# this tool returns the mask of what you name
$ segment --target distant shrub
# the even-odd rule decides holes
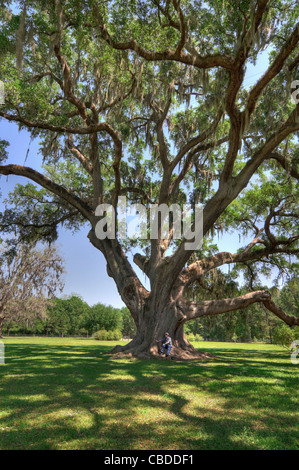
[[[191,333],[189,333],[186,335],[189,342],[194,342],[195,340],[195,335]]]
[[[92,338],[94,338],[96,340],[104,340],[107,334],[107,331],[103,329],[101,330],[96,331],[98,332],[93,333]]]
[[[273,333],[273,341],[274,343],[282,346],[288,349],[290,349],[291,343],[294,341],[295,337],[295,331],[286,325],[284,325],[276,327]]]
[[[200,341],[204,341],[204,339],[201,335],[197,334],[195,336],[195,341],[200,342]]]
[[[232,341],[236,343],[238,339],[237,335],[234,333],[232,337]]]
[[[186,333],[186,336],[189,342],[195,342],[204,341],[204,339],[201,335],[197,334],[190,333]]]
[[[116,330],[108,331],[104,329],[100,329],[102,330],[99,330],[92,335],[93,339],[101,341],[116,341],[121,339],[122,338],[122,334],[120,330]]]
[[[116,329],[117,330],[108,331],[107,334],[106,340],[116,341],[121,339],[122,337],[122,332],[120,330]]]

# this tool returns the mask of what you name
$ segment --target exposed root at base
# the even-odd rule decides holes
[[[155,360],[178,361],[205,361],[209,360],[216,359],[216,356],[206,352],[194,350],[193,351],[185,350],[179,350],[172,353],[167,357],[149,352],[138,352],[134,353],[134,351],[112,351],[108,354],[115,358],[125,358],[149,360]]]

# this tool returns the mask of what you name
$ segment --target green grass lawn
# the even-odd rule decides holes
[[[299,449],[298,388],[299,366],[291,363],[289,354],[280,348],[270,345],[220,343],[202,342],[194,345],[217,356],[215,360],[204,362],[181,362],[161,360],[145,361],[113,358],[106,354],[115,343],[81,339],[33,338],[6,338],[5,343],[5,364],[0,366],[0,449],[71,449],[136,450],[258,449],[265,450]]]

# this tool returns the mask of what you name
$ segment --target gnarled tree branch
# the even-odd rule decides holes
[[[254,303],[263,303],[268,310],[269,310],[290,326],[299,325],[299,317],[295,317],[287,314],[277,305],[272,301],[270,292],[265,290],[258,291],[254,291],[235,298],[229,298],[218,300],[209,300],[198,302],[194,302],[183,299],[179,301],[181,311],[184,312],[184,321],[188,321],[197,318],[201,318],[207,316],[217,315],[246,308]]]

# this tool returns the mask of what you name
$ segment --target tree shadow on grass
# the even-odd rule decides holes
[[[139,360],[116,359],[108,354],[110,347],[85,343],[78,345],[65,345],[40,344],[34,340],[28,344],[8,343],[6,347],[6,364],[0,367],[0,449],[101,449],[105,450],[156,449],[178,449],[182,450],[205,449],[298,449],[298,418],[294,412],[297,398],[298,380],[293,366],[284,354],[276,351],[218,350],[210,351],[217,355],[217,360],[206,362],[143,361]]]

